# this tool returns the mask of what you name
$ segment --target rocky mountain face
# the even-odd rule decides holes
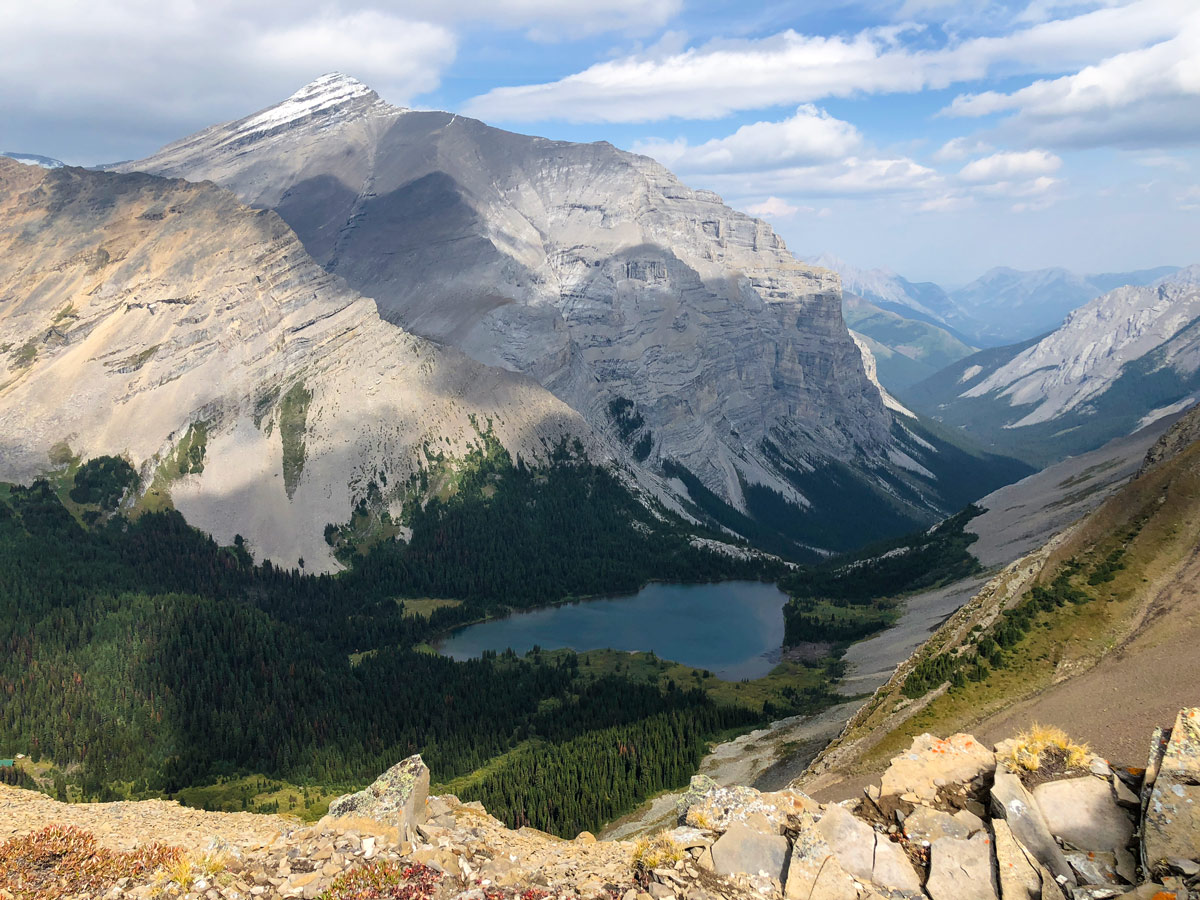
[[[286,224],[272,212],[249,209],[220,187],[147,176],[96,173],[70,168],[47,170],[0,158],[0,480],[22,481],[79,459],[123,454],[141,471],[148,505],[172,502],[191,522],[226,543],[242,533],[256,553],[292,567],[301,556],[312,570],[334,565],[322,531],[327,523],[343,523],[373,484],[401,487],[433,444],[448,453],[463,452],[488,422],[509,450],[535,461],[564,438],[579,437],[597,460],[606,450],[579,416],[527,377],[480,364],[454,349],[413,336],[380,318],[375,305],[314,263]],[[395,492],[382,488],[396,515],[400,512]]]
[[[951,297],[964,316],[973,321],[970,331],[981,346],[994,346],[1024,340],[1058,328],[1072,311],[1101,295],[1123,286],[1146,286],[1170,275],[1176,268],[1168,266],[1130,272],[1084,275],[1061,268],[1022,271],[1006,267],[993,268],[974,281],[951,292]]]
[[[277,107],[193,135],[123,169],[218,182],[254,206],[278,211],[321,265],[376,301],[383,317],[440,344],[456,346],[477,361],[531,376],[582,416],[636,470],[685,470],[714,501],[753,515],[755,485],[816,516],[836,514],[811,487],[830,468],[862,485],[875,504],[917,522],[953,506],[939,484],[940,453],[887,410],[842,320],[838,279],[831,271],[798,262],[766,224],[728,208],[712,193],[688,188],[656,162],[603,144],[572,144],[508,133],[453,114],[397,109],[351,78],[332,74],[317,80]],[[697,489],[674,488],[698,504]]]
[[[1194,401],[1200,386],[1200,333],[1195,322],[1200,313],[1200,287],[1195,280],[1196,266],[1181,270],[1151,286],[1118,288],[1072,312],[1061,327],[1038,341],[985,351],[963,359],[904,393],[916,409],[949,424],[960,425],[987,444],[1037,462],[1095,448],[1108,439],[1134,431],[1163,415],[1179,411]]]
[[[876,359],[880,381],[891,390],[900,391],[935,374],[943,368],[975,352],[977,348],[968,345],[941,326],[894,312],[849,293],[843,293],[843,315],[849,328],[864,339]]]

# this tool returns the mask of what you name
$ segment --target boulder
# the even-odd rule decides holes
[[[840,806],[830,805],[816,826],[817,833],[827,843],[840,866],[848,873],[859,880],[898,892],[919,896],[921,888],[919,878],[903,849]]]
[[[994,819],[1005,819],[1017,841],[1057,878],[1065,878],[1067,883],[1074,885],[1076,881],[1068,864],[1053,836],[1037,803],[1016,775],[999,767],[991,792]]]
[[[776,792],[761,792],[746,786],[719,786],[708,776],[693,776],[689,789],[681,797],[677,804],[680,823],[691,827],[714,831],[724,831],[734,822],[745,821],[747,817],[759,814],[766,818],[775,828],[781,828],[787,825],[789,817],[797,816],[806,811],[816,814],[821,806],[799,790],[789,788]]]
[[[920,843],[932,843],[941,838],[946,837],[965,840],[970,837],[972,830],[969,825],[948,813],[924,806],[918,806],[904,819],[903,828],[908,840]]]
[[[1150,761],[1157,774],[1149,790],[1142,825],[1142,842],[1143,861],[1149,873],[1164,873],[1174,871],[1186,871],[1200,861],[1200,707],[1180,711],[1163,749],[1160,762]],[[1148,768],[1147,780],[1152,776]]]
[[[910,795],[929,803],[935,800],[938,788],[951,783],[967,782],[993,769],[995,765],[995,754],[970,735],[960,733],[943,740],[928,734],[917,735],[908,751],[893,758],[881,781],[880,791],[883,796],[896,795]]]
[[[994,851],[996,856],[998,879],[1001,897],[1005,900],[1041,900],[1041,879],[1036,869],[1026,856],[1004,819],[995,819],[993,823]]]
[[[932,900],[999,900],[997,877],[990,836],[982,832],[967,840],[950,837],[941,837],[932,842],[930,849],[930,869],[925,888]]]
[[[784,868],[787,861],[788,840],[776,832],[762,830],[740,822],[734,822],[728,829],[711,847],[715,871],[721,875],[732,875],[740,873],[751,875],[764,874],[781,882],[784,878]]]
[[[349,817],[370,819],[398,827],[403,832],[404,828],[423,824],[426,820],[426,806],[428,798],[430,774],[419,755],[414,755],[394,765],[364,790],[336,798],[329,806],[329,816],[335,819]]]
[[[1115,794],[1108,779],[1092,776],[1085,776],[1040,784],[1034,788],[1033,796],[1042,812],[1051,834],[1079,850],[1101,852],[1110,851],[1128,846],[1133,832],[1133,821],[1117,802]]]
[[[812,824],[809,816],[796,835],[790,855],[784,889],[785,900],[857,900],[858,890],[854,879],[838,862],[829,846]]]

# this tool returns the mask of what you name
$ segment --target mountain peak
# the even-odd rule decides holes
[[[322,75],[306,85],[281,102],[247,118],[235,126],[239,135],[255,132],[273,132],[279,129],[315,119],[324,119],[344,113],[348,109],[382,102],[377,93],[369,87],[351,76],[337,72]]]

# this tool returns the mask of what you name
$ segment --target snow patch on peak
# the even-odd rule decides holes
[[[261,131],[272,131],[280,127],[312,118],[319,115],[333,113],[358,100],[379,100],[378,95],[369,87],[351,76],[340,73],[327,73],[306,85],[282,102],[244,120],[236,127],[239,136]]]

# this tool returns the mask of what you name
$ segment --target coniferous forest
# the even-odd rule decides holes
[[[506,459],[480,460],[452,495],[425,503],[410,516],[411,540],[381,542],[336,577],[254,563],[240,540],[225,548],[191,527],[173,510],[133,514],[113,500],[129,486],[129,472],[112,461],[81,466],[74,486],[42,482],[0,490],[0,748],[52,764],[57,791],[91,799],[172,795],[182,789],[244,774],[327,788],[357,789],[404,756],[420,751],[438,783],[453,781],[463,799],[481,799],[498,817],[565,834],[597,828],[656,791],[685,784],[713,737],[777,716],[819,707],[829,699],[820,691],[788,694],[763,707],[719,705],[700,690],[583,672],[574,654],[493,655],[461,664],[416,648],[451,627],[508,609],[579,595],[634,588],[653,577],[687,580],[776,576],[770,564],[725,559],[693,549],[680,522],[650,515],[605,470],[573,457],[536,471]],[[448,597],[462,601],[421,616],[405,615],[403,597]]]

